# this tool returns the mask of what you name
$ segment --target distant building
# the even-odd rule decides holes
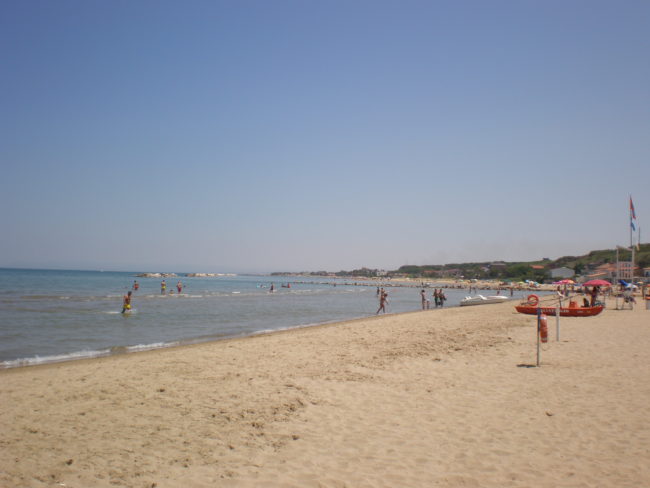
[[[620,261],[618,264],[619,267],[617,272],[616,263],[604,263],[591,270],[586,276],[590,279],[605,279],[613,282],[618,279],[622,279],[627,281],[632,280],[633,276],[632,267],[632,263],[628,261]],[[636,275],[639,271],[638,266],[633,267]]]
[[[616,264],[612,263],[604,263],[590,270],[587,275],[588,279],[596,279],[613,280],[616,275]]]
[[[633,276],[633,269],[632,262],[628,261],[619,261],[618,264],[619,268],[617,277],[615,273],[613,277],[614,278],[618,277],[618,279],[628,280],[632,280]]]
[[[565,279],[571,278],[575,276],[575,272],[573,269],[566,267],[561,267],[550,270],[550,274],[551,278],[556,279],[556,278]]]
[[[531,268],[535,270],[544,270],[545,268],[545,266],[541,265],[531,265]]]

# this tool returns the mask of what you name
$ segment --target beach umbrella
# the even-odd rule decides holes
[[[572,280],[570,279],[565,279],[552,283],[555,284],[574,284],[576,283]]]
[[[612,286],[610,282],[600,279],[594,279],[586,282],[581,285],[586,286],[603,286],[607,287]]]

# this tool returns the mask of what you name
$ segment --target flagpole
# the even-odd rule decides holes
[[[629,209],[629,221],[630,241],[630,248],[634,247],[633,246],[633,224],[632,219],[633,221],[632,208],[632,203],[631,194],[629,197],[630,202]]]
[[[630,247],[632,248],[632,282],[634,282],[634,242],[633,244],[631,240],[630,243],[631,243]],[[631,232],[631,227],[630,230]]]
[[[630,218],[630,237],[631,259],[631,274],[632,282],[634,282],[634,271],[635,253],[633,239],[633,222],[632,224],[633,216],[633,207],[631,194],[629,198],[630,200],[630,206],[629,210]]]

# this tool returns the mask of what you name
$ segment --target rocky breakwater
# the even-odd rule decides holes
[[[201,277],[199,278],[208,277],[217,277],[232,276],[236,276],[236,274],[213,273],[212,273],[189,273],[184,276],[189,277]]]
[[[135,275],[136,277],[147,278],[162,278],[173,277],[177,277],[177,274],[173,273],[143,273]]]

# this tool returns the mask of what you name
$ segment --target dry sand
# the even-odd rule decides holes
[[[542,354],[542,366],[535,369],[535,318],[514,313],[512,303],[394,315],[222,342],[115,357],[0,371],[0,487],[222,487],[618,487],[650,486],[650,315],[641,305],[634,311],[608,310],[594,318],[562,318],[561,341],[555,342],[555,318],[549,319],[550,339]]]

